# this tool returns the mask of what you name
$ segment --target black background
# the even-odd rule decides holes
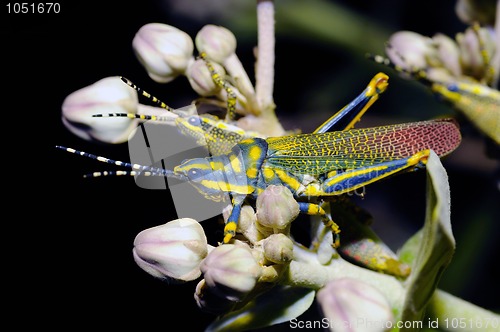
[[[127,145],[110,146],[82,141],[65,129],[60,119],[62,102],[68,94],[107,76],[121,75],[132,78],[138,84],[175,107],[183,106],[196,96],[185,79],[180,79],[168,85],[161,85],[150,80],[132,52],[131,42],[138,29],[146,23],[159,22],[174,25],[194,36],[205,23],[225,24],[210,18],[196,20],[176,12],[160,1],[125,2],[63,1],[61,14],[7,14],[3,3],[0,30],[2,41],[3,151],[4,187],[5,233],[5,275],[12,279],[15,292],[10,308],[22,313],[24,319],[16,320],[19,327],[31,325],[72,330],[76,327],[117,329],[130,326],[139,326],[144,329],[173,329],[174,323],[190,329],[201,330],[215,318],[199,311],[193,299],[195,283],[170,285],[155,279],[144,272],[133,262],[131,251],[134,238],[138,232],[176,218],[169,192],[139,189],[129,178],[81,179],[82,174],[106,168],[101,164],[56,150],[54,145],[64,145],[117,159],[128,160]],[[484,157],[484,142],[464,123],[464,147],[446,161],[452,193],[452,221],[457,242],[456,258],[444,274],[439,287],[489,309],[499,309],[497,300],[499,275],[495,268],[497,264],[499,226],[498,191],[495,187],[495,162]],[[277,37],[276,51],[277,55],[275,98],[278,115],[288,129],[300,128],[308,132],[329,116],[320,112],[340,108],[357,94],[381,67],[366,60],[341,45],[313,38],[296,27],[289,32],[283,27]],[[410,235],[420,227],[424,217],[425,195],[425,172],[420,172],[373,184],[361,202],[375,217],[375,229],[395,249]],[[390,31],[409,29],[428,36],[440,31],[452,36],[467,27],[457,19],[453,10],[454,1],[442,1],[439,6],[406,1],[394,7],[389,0],[368,4],[363,1],[341,2],[356,12],[367,15]],[[391,88],[376,105],[384,117],[368,116],[366,124],[403,119],[423,119],[431,116],[425,105],[435,102],[421,86],[400,79],[391,74]],[[251,74],[253,48],[257,38],[249,33],[238,46],[238,53]],[[334,92],[321,103],[314,100],[316,90],[330,82]],[[422,113],[398,114],[410,101],[419,103]],[[203,222],[214,231],[214,239],[221,239],[222,229],[215,219]]]

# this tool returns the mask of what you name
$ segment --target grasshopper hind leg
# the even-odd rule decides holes
[[[300,211],[302,213],[310,215],[315,215],[320,216],[326,228],[330,228],[333,234],[333,247],[337,249],[340,245],[340,229],[338,225],[328,216],[326,212],[319,204],[304,202],[298,202]]]

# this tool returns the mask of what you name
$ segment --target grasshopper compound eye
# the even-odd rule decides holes
[[[190,116],[188,120],[189,124],[191,124],[193,126],[200,127],[202,123],[201,119],[199,118],[201,117],[195,116]]]

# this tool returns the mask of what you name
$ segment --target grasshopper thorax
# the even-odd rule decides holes
[[[174,173],[180,177],[187,178],[191,185],[195,187],[200,193],[210,200],[219,201],[230,195],[247,195],[255,193],[260,170],[267,151],[267,145],[263,139],[257,138],[252,138],[244,140],[232,148],[230,153],[222,155],[203,158],[196,158],[183,161],[180,165],[174,168]]]

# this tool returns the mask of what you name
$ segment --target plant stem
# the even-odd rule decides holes
[[[261,110],[265,113],[274,110],[273,94],[274,76],[275,51],[274,10],[274,4],[272,0],[257,0],[258,37],[258,42],[256,76],[256,96]]]

